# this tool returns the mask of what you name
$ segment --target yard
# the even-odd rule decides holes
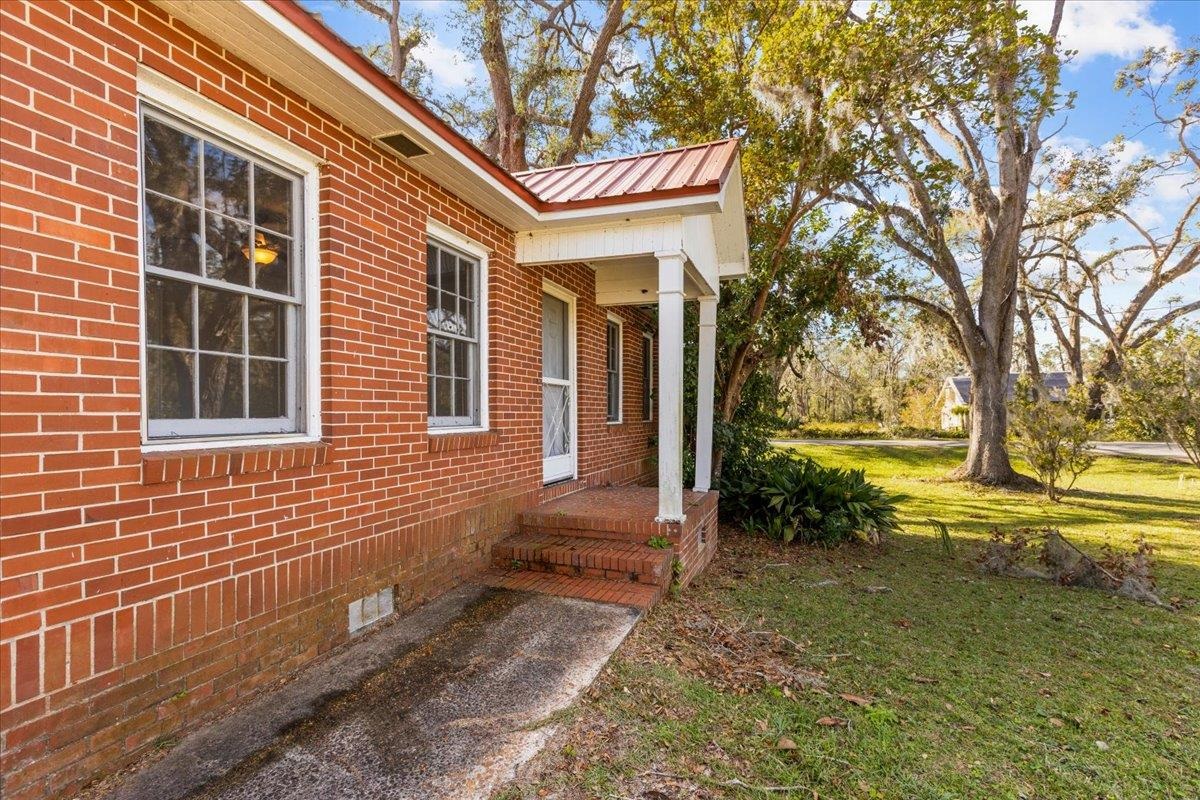
[[[783,548],[727,530],[717,562],[683,597],[662,604],[634,631],[555,741],[499,798],[630,798],[650,800],[701,797],[886,798],[1196,798],[1200,791],[1200,586],[1200,479],[1190,466],[1103,457],[1061,506],[1028,495],[975,489],[938,480],[962,454],[935,450],[824,446],[807,451],[823,463],[866,466],[869,477],[909,497],[901,506],[906,530],[880,550]],[[1052,525],[1092,552],[1108,542],[1128,548],[1139,533],[1155,544],[1160,594],[1179,604],[1175,613],[1090,591],[976,574],[971,559],[991,526]],[[953,557],[943,556],[927,518],[947,522],[958,546]]]

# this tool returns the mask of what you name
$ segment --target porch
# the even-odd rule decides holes
[[[603,504],[595,513],[583,506],[584,500],[563,501],[588,513],[591,525],[636,518],[640,534],[655,535],[650,526],[675,524],[686,528],[691,492],[704,493],[711,489],[713,410],[717,308],[722,281],[739,278],[747,271],[748,250],[736,140],[729,140],[691,147],[522,173],[515,176],[550,204],[569,202],[607,206],[593,210],[586,219],[564,219],[553,225],[517,233],[516,261],[524,266],[585,264],[595,272],[595,305],[603,310],[626,305],[653,309],[657,319],[656,373],[657,496],[644,490],[619,498],[588,494],[589,501]],[[546,475],[546,482],[580,476],[568,459],[577,446],[571,439],[578,402],[574,366],[575,298],[554,285],[543,282],[543,377]],[[685,302],[699,303],[694,486],[683,486]],[[643,205],[635,210],[621,202],[643,197]],[[606,516],[604,505],[617,511],[616,518]]]

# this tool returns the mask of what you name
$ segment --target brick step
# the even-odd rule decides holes
[[[624,542],[644,545],[652,536],[664,536],[676,545],[678,537],[660,533],[643,531],[603,529],[593,522],[594,527],[583,526],[579,527],[566,526],[553,519],[521,517],[518,522],[518,531],[523,534],[534,535],[554,535],[587,539],[595,539],[614,542]]]
[[[525,570],[506,570],[494,568],[483,573],[480,580],[487,585],[518,591],[525,591],[628,606],[644,610],[651,609],[666,593],[668,587],[643,583],[571,576]]]
[[[672,578],[673,550],[652,548],[642,543],[594,538],[533,533],[518,533],[497,543],[492,549],[493,565],[501,570],[523,570],[621,582],[640,583],[668,587]]]

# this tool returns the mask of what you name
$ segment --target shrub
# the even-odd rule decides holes
[[[1086,397],[1078,387],[1073,387],[1067,402],[1051,402],[1042,392],[1034,393],[1024,379],[1017,384],[1010,422],[1010,431],[1013,441],[1042,484],[1050,500],[1058,503],[1065,492],[1071,489],[1079,476],[1093,465],[1095,458],[1088,445],[1097,430],[1097,424],[1086,420]]]
[[[834,545],[853,539],[878,543],[883,535],[898,529],[895,502],[900,498],[887,495],[880,487],[867,481],[863,470],[844,470],[822,466],[810,459],[776,451],[765,455],[728,462],[721,481],[721,509],[724,514],[743,525],[750,533],[762,533],[782,541]]]

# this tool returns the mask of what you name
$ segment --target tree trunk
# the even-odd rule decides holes
[[[1086,417],[1089,421],[1097,421],[1102,419],[1106,408],[1105,397],[1107,387],[1119,380],[1121,371],[1120,362],[1114,349],[1111,346],[1105,349],[1088,386],[1088,405]]]
[[[1006,442],[1007,424],[1007,370],[1002,371],[995,359],[983,359],[981,364],[971,364],[972,386],[970,401],[969,446],[966,461],[953,472],[952,477],[987,485],[1012,485],[1027,482],[1011,466]]]
[[[1022,345],[1025,357],[1027,370],[1029,374],[1035,396],[1040,396],[1043,386],[1043,379],[1037,352],[1036,336],[1033,327],[1033,315],[1028,302],[1027,295],[1023,288],[1018,291],[1018,303],[1017,312],[1020,317],[1022,325]]]

